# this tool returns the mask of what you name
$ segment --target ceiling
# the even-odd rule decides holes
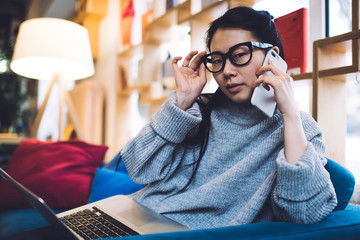
[[[70,19],[74,16],[76,4],[77,0],[0,0],[0,53],[11,54],[12,50],[11,50],[16,38],[19,26],[22,22],[28,18],[39,17],[52,17],[57,18]]]

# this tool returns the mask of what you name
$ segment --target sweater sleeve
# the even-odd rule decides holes
[[[147,184],[164,179],[167,175],[172,173],[180,163],[182,154],[185,151],[181,144],[191,130],[196,128],[201,121],[201,116],[199,108],[196,104],[185,112],[176,106],[176,99],[175,92],[172,92],[168,98],[158,111],[152,117],[150,123],[147,124],[134,139],[129,142],[121,151],[121,155],[127,169],[133,181],[142,184]]]
[[[284,154],[284,150],[281,150],[277,158],[277,168],[278,172],[276,185],[272,197],[272,202],[275,216],[282,221],[307,224],[321,221],[336,207],[337,203],[336,194],[328,172],[324,167],[327,161],[323,156],[324,150],[324,145],[321,139],[321,133],[317,126],[312,126],[311,130],[306,131],[306,137],[309,139],[307,148],[305,152],[295,165],[289,164],[286,159]]]

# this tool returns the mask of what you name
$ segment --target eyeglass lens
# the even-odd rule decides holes
[[[229,59],[235,64],[240,66],[245,64],[248,63],[251,57],[251,50],[249,46],[245,45],[241,45],[233,49],[228,53],[226,54],[216,53],[210,54],[206,60],[206,66],[209,71],[213,72],[217,72],[222,70],[225,64],[227,56],[231,58]]]

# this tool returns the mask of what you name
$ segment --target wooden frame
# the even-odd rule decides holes
[[[318,102],[319,80],[320,78],[331,77],[338,75],[343,75],[357,72],[360,70],[359,65],[359,49],[360,29],[354,31],[337,36],[323,39],[313,42],[313,72],[312,76],[313,80],[313,116],[317,121],[318,113]],[[344,66],[327,69],[319,70],[321,60],[319,56],[319,51],[323,48],[327,47],[331,45],[340,44],[347,41],[351,41],[352,55],[352,64],[348,66]]]
[[[359,0],[352,0],[352,31],[344,34],[319,40],[313,43],[313,62],[312,83],[312,114],[314,118],[318,123],[323,132],[323,138],[327,149],[324,155],[345,166],[345,160],[346,122],[346,79],[350,74],[354,74],[360,71],[360,51],[359,47],[360,41],[359,16]],[[345,57],[347,51],[351,51],[352,57],[352,61],[351,65],[346,65]]]

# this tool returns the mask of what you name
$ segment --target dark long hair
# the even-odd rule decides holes
[[[281,57],[284,58],[284,53],[282,44],[280,36],[273,20],[273,16],[266,11],[258,11],[248,7],[237,7],[230,9],[223,15],[217,19],[212,22],[209,27],[206,34],[206,42],[207,50],[211,51],[210,47],[213,36],[218,29],[233,28],[238,28],[250,31],[253,35],[256,38],[260,41],[265,43],[269,43],[279,48]]]
[[[217,19],[211,22],[206,34],[206,45],[209,52],[211,52],[210,46],[213,36],[218,29],[233,28],[237,28],[250,31],[256,39],[262,42],[271,44],[278,47],[280,51],[280,56],[284,58],[283,48],[280,36],[274,23],[273,18],[267,11],[257,11],[248,7],[237,7],[230,9]],[[202,120],[200,124],[196,135],[186,138],[184,142],[188,147],[195,146],[200,146],[200,152],[197,160],[193,162],[193,171],[192,175],[187,183],[180,191],[184,190],[189,186],[192,181],[199,166],[200,161],[205,153],[208,142],[210,127],[210,116],[213,108],[220,104],[225,96],[219,87],[213,95],[202,95],[195,101],[199,104],[202,116]]]

